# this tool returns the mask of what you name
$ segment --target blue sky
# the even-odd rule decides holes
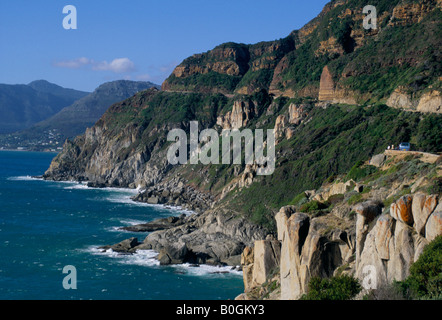
[[[91,91],[104,82],[120,79],[145,80],[160,84],[182,60],[193,54],[207,51],[222,43],[230,41],[249,44],[283,38],[293,30],[300,28],[317,15],[329,0],[265,0],[191,0],[187,1],[167,0],[131,0],[127,1],[107,0],[23,0],[5,1],[0,1],[0,83],[24,84],[41,78],[68,88]],[[74,5],[77,10],[77,30],[65,30],[62,23],[66,15],[62,11],[65,5]]]

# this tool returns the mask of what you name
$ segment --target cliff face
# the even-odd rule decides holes
[[[96,125],[86,130],[85,134],[65,143],[64,151],[55,158],[44,176],[54,180],[65,180],[88,181],[97,186],[131,187],[135,188],[153,184],[157,182],[163,177],[166,170],[167,162],[166,151],[160,151],[161,142],[154,138],[149,140],[150,144],[140,145],[141,139],[148,139],[168,130],[167,124],[160,126],[151,126],[151,132],[145,132],[145,128],[142,124],[132,123],[126,126],[118,126],[118,115],[123,114],[128,106],[126,102],[113,105]],[[142,93],[142,99],[136,96],[132,98],[130,108],[134,115],[142,111],[144,106],[159,90],[150,88],[146,93]],[[112,121],[107,120],[112,117]]]
[[[218,92],[226,94],[252,94],[264,89],[277,96],[300,97],[319,97],[319,100],[340,103],[355,104],[389,98],[396,87],[405,86],[419,99],[425,91],[433,86],[440,93],[439,67],[437,65],[441,45],[437,31],[441,5],[440,0],[404,1],[379,1],[373,4],[377,9],[377,28],[366,30],[363,26],[364,15],[359,2],[354,0],[331,1],[316,18],[299,30],[294,31],[284,39],[250,45],[227,43],[205,53],[195,55],[183,61],[163,84],[163,90],[177,91]],[[426,112],[438,111],[439,101],[435,100],[430,103],[431,107],[424,107],[419,110]],[[370,82],[377,85],[376,91],[368,88]],[[408,68],[413,68],[413,78],[407,72]],[[388,84],[380,82],[382,78],[387,79]],[[406,106],[412,109],[414,103]],[[416,81],[416,77],[424,80]]]
[[[254,45],[249,45],[230,43],[223,44],[207,52],[201,54],[197,54],[184,60],[180,65],[176,67],[171,76],[162,85],[162,90],[175,91],[220,92],[227,94],[235,92],[242,94],[251,94],[265,87],[267,87],[272,78],[273,71],[283,56],[295,48],[294,39],[290,36],[282,40],[266,42],[262,42]]]

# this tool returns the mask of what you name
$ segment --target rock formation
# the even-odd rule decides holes
[[[233,105],[232,111],[228,111],[225,115],[217,117],[217,123],[222,129],[226,129],[230,130],[235,129],[239,129],[246,126],[249,121],[256,115],[255,105],[251,101],[246,101],[236,100]]]
[[[274,241],[264,244],[259,241],[260,253],[263,247],[267,248],[267,259],[262,253],[253,256],[254,247],[246,248],[243,255],[252,255],[244,269],[245,292],[237,299],[254,299],[263,297],[262,293],[273,299],[298,299],[307,292],[309,282],[312,277],[328,277],[344,274],[355,276],[362,285],[369,276],[371,285],[375,286],[404,280],[409,274],[410,267],[419,257],[428,243],[442,234],[442,199],[440,194],[430,194],[420,191],[395,197],[401,188],[393,181],[388,189],[384,186],[385,180],[381,177],[379,181],[372,184],[372,190],[362,192],[365,186],[351,180],[344,182],[337,181],[323,185],[320,189],[307,191],[304,194],[308,201],[319,201],[324,203],[338,195],[345,201],[335,202],[332,210],[306,212],[300,212],[298,205],[283,206],[275,216],[280,254],[275,254],[278,243]],[[382,155],[373,156],[371,163],[376,163],[380,169],[385,164],[401,163],[402,155],[388,152]],[[275,279],[275,271],[269,275],[261,266],[268,264],[275,268],[274,263],[279,255],[277,289],[272,292],[267,292],[267,284]],[[422,176],[418,175],[412,180],[406,180],[413,190],[425,190]],[[362,200],[354,205],[344,199],[350,199],[347,195],[357,194],[359,192]],[[385,199],[393,196],[395,200],[388,207],[384,207]]]
[[[426,113],[442,113],[442,96],[439,91],[433,90],[423,94],[420,98],[413,98],[412,96],[405,87],[397,87],[391,94],[386,103],[389,106],[394,108],[403,109],[407,111],[412,111]]]
[[[390,283],[394,280],[401,281],[408,277],[410,265],[418,259],[425,245],[442,233],[442,203],[437,195],[416,194],[402,197],[391,205],[390,214],[382,214],[382,206],[373,200],[358,204],[353,210],[357,213],[354,235],[351,230],[330,229],[331,222],[339,218],[331,216],[314,218],[304,213],[297,212],[294,206],[283,207],[276,215],[278,242],[268,240],[255,242],[255,248],[246,248],[243,254],[244,258],[252,252],[256,252],[252,259],[244,259],[247,263],[244,274],[246,295],[239,298],[243,299],[247,297],[247,293],[266,282],[265,276],[270,268],[275,268],[280,245],[279,271],[280,275],[280,300],[299,299],[307,290],[309,280],[314,276],[329,277],[344,269],[350,267],[346,272],[352,273],[363,282],[367,268],[376,274],[376,283]]]
[[[334,91],[335,89],[335,85],[331,74],[328,67],[326,66],[325,66],[321,75],[320,84],[319,94],[319,98],[317,98],[321,101],[331,101],[333,100],[335,95]]]

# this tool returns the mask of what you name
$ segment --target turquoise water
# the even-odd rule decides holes
[[[118,230],[119,227],[149,221],[153,219],[183,213],[177,210],[131,202],[130,197],[137,191],[121,189],[93,189],[74,182],[51,182],[30,178],[44,173],[55,154],[45,153],[0,151],[0,299],[90,299],[105,300],[109,299],[200,300],[232,299],[243,291],[242,275],[238,272],[223,273],[229,268],[180,266],[159,266],[155,258],[156,252],[145,251],[132,255],[121,255],[96,249],[101,245],[113,244],[133,236],[142,241],[148,233],[131,233]],[[63,279],[68,275],[63,273],[63,268],[69,264],[76,268],[77,289],[63,289]]]

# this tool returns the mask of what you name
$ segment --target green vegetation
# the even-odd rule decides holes
[[[417,261],[411,265],[409,277],[400,284],[404,294],[412,298],[423,299],[442,299],[442,235],[436,238],[429,244],[425,248]]]
[[[357,181],[358,181],[376,172],[377,168],[373,166],[369,165],[365,165],[364,166],[363,161],[358,161],[350,170],[347,175],[346,180],[354,179],[352,180]]]
[[[293,205],[297,206],[302,205],[308,201],[308,199],[305,193],[306,192],[302,192],[295,196],[295,198],[287,205]]]
[[[308,213],[328,208],[329,205],[327,203],[323,203],[319,201],[315,200],[313,200],[309,202],[304,204],[300,207],[300,211],[304,213]]]
[[[301,297],[301,300],[347,300],[351,299],[357,295],[361,290],[361,286],[358,281],[358,280],[350,276],[344,275],[333,277],[328,279],[326,278],[322,279],[318,277],[313,277],[310,281],[308,287],[308,292]]]

